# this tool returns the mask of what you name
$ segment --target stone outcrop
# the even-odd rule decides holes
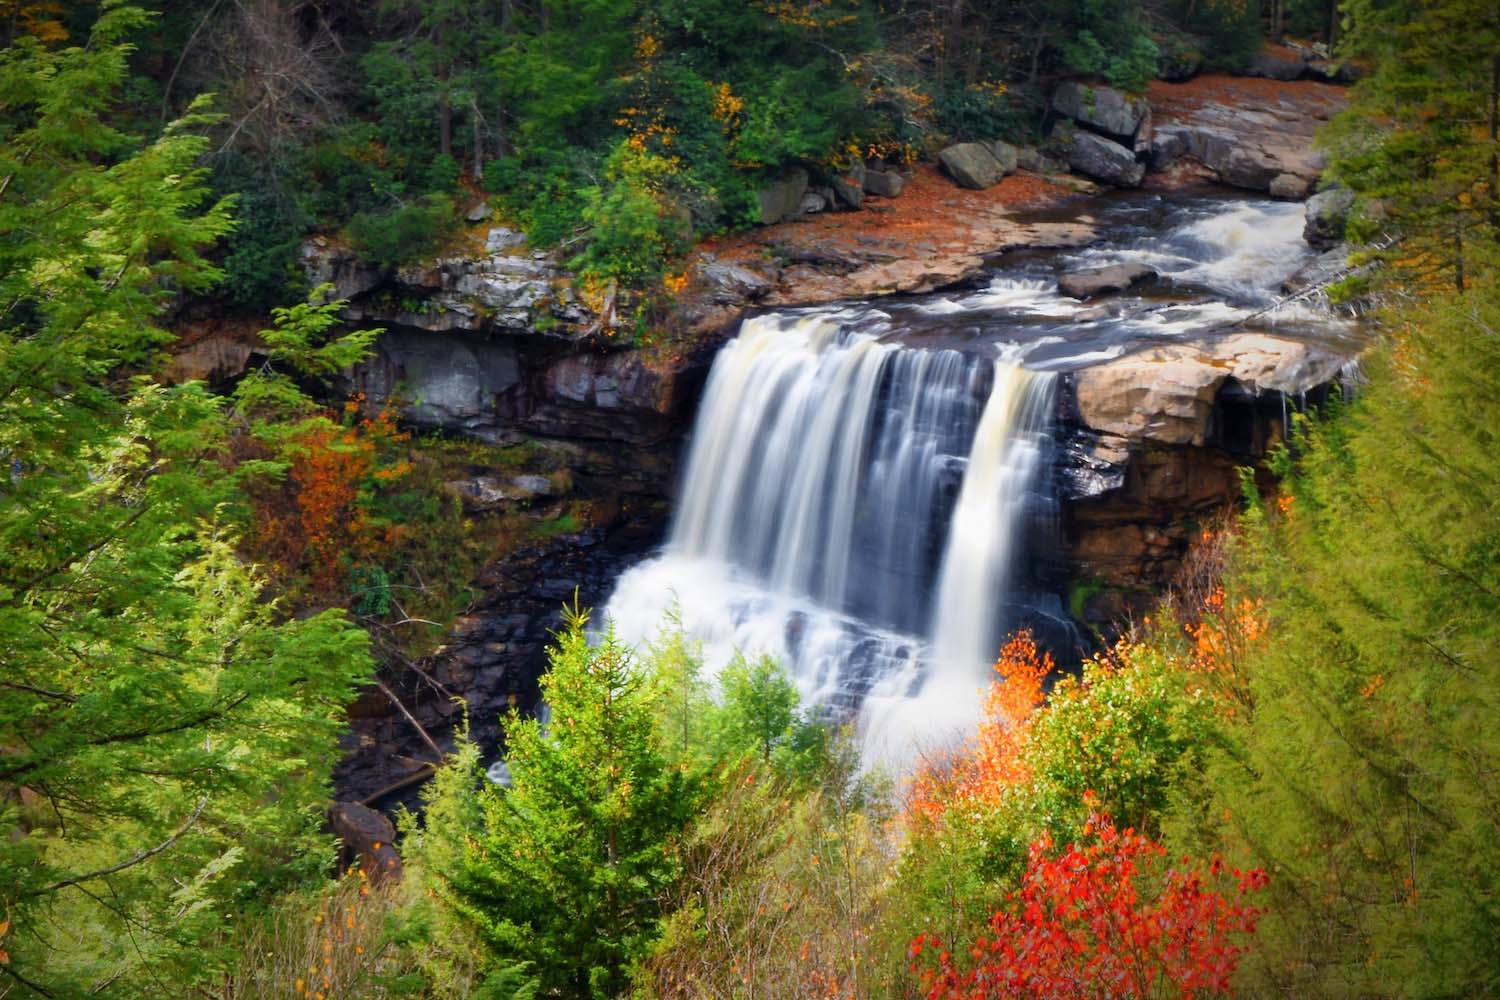
[[[1145,99],[1130,96],[1112,88],[1071,81],[1058,85],[1052,96],[1051,105],[1054,111],[1093,131],[1124,145],[1132,145],[1143,123],[1149,121],[1150,105]]]
[[[1127,262],[1106,267],[1073,272],[1062,276],[1058,281],[1059,289],[1063,294],[1082,300],[1123,291],[1137,284],[1157,277],[1157,271],[1139,262]]]
[[[1063,507],[1065,577],[1088,585],[1095,593],[1083,610],[1086,619],[1103,625],[1123,614],[1146,611],[1170,582],[1196,533],[1240,494],[1242,468],[1262,461],[1272,444],[1282,439],[1289,405],[1320,402],[1340,377],[1349,355],[1316,345],[1259,333],[1240,333],[1204,343],[1164,345],[1139,351],[1070,375],[1064,395],[1057,486]]]
[[[1332,381],[1349,358],[1345,355],[1305,342],[1256,333],[1236,333],[1206,343],[1169,344],[1131,353],[1117,359],[1084,369],[1076,375],[1075,390],[1080,422],[1090,430],[1132,439],[1172,445],[1204,445],[1216,433],[1212,420],[1219,391],[1230,380],[1254,394],[1271,392],[1294,395]]]
[[[1200,78],[1191,85],[1178,85],[1157,81],[1149,90],[1155,114],[1148,155],[1152,171],[1165,171],[1182,157],[1197,161],[1217,182],[1295,200],[1306,196],[1323,170],[1326,158],[1313,147],[1316,131],[1345,103],[1341,89],[1305,81],[1258,89],[1230,78]],[[1207,79],[1218,92],[1211,101],[1200,96]]]

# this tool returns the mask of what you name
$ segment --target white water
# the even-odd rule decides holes
[[[883,703],[917,697],[915,718],[931,723],[904,727],[901,740],[892,741],[886,714],[862,713],[868,759],[906,759],[914,745],[953,737],[974,720],[979,694],[1000,641],[1002,592],[1013,551],[1012,540],[1045,444],[1053,377],[951,350],[909,350],[861,334],[858,313],[824,313],[799,316],[768,315],[749,320],[715,361],[689,453],[679,512],[662,555],[623,574],[605,611],[627,641],[644,641],[674,607],[684,629],[703,644],[709,670],[720,668],[737,653],[774,655],[785,664],[806,702],[843,717],[858,709],[872,689],[885,692]]]
[[[1028,531],[1047,477],[1054,375],[1047,374],[1114,357],[1143,343],[1201,335],[1258,316],[1276,300],[1281,282],[1311,256],[1301,241],[1302,206],[1238,201],[1177,212],[1170,225],[1148,232],[1125,221],[1128,238],[999,274],[984,289],[893,304],[752,317],[714,363],[688,453],[679,509],[661,554],[622,575],[605,610],[627,642],[648,641],[673,610],[685,631],[701,642],[710,672],[739,654],[775,656],[788,668],[806,704],[859,723],[866,760],[903,767],[917,751],[946,745],[971,729],[1004,631]],[[1123,295],[1102,304],[1078,302],[1057,293],[1055,272],[1139,260],[1160,272],[1167,294]],[[933,344],[918,350],[894,340]]]

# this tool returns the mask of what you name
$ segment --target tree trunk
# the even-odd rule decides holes
[[[483,180],[484,154],[482,120],[476,95],[471,97],[470,104],[470,111],[472,123],[473,147],[473,158],[472,175],[477,183]]]
[[[1492,229],[1500,229],[1500,146],[1496,145],[1500,137],[1500,53],[1493,53],[1490,60],[1490,84],[1488,118],[1489,160],[1489,193],[1488,220]]]
[[[450,96],[444,79],[439,99],[440,131],[440,153],[445,156],[452,156],[452,112]]]

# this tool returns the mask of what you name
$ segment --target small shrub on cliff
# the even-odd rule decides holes
[[[392,268],[433,255],[456,229],[458,222],[452,201],[446,195],[430,194],[418,200],[404,204],[386,213],[360,212],[348,222],[347,233],[351,245],[364,259],[382,268]]]

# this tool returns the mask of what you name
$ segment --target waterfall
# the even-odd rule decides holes
[[[685,630],[702,642],[710,671],[739,653],[776,655],[786,667],[807,702],[834,718],[858,718],[871,757],[901,763],[914,746],[946,738],[956,723],[972,720],[978,693],[1001,640],[1007,575],[1046,443],[1053,377],[958,350],[906,348],[871,336],[871,314],[848,311],[751,317],[714,362],[688,452],[680,504],[663,553],[622,576],[605,611],[628,641],[646,640],[673,606]]]

